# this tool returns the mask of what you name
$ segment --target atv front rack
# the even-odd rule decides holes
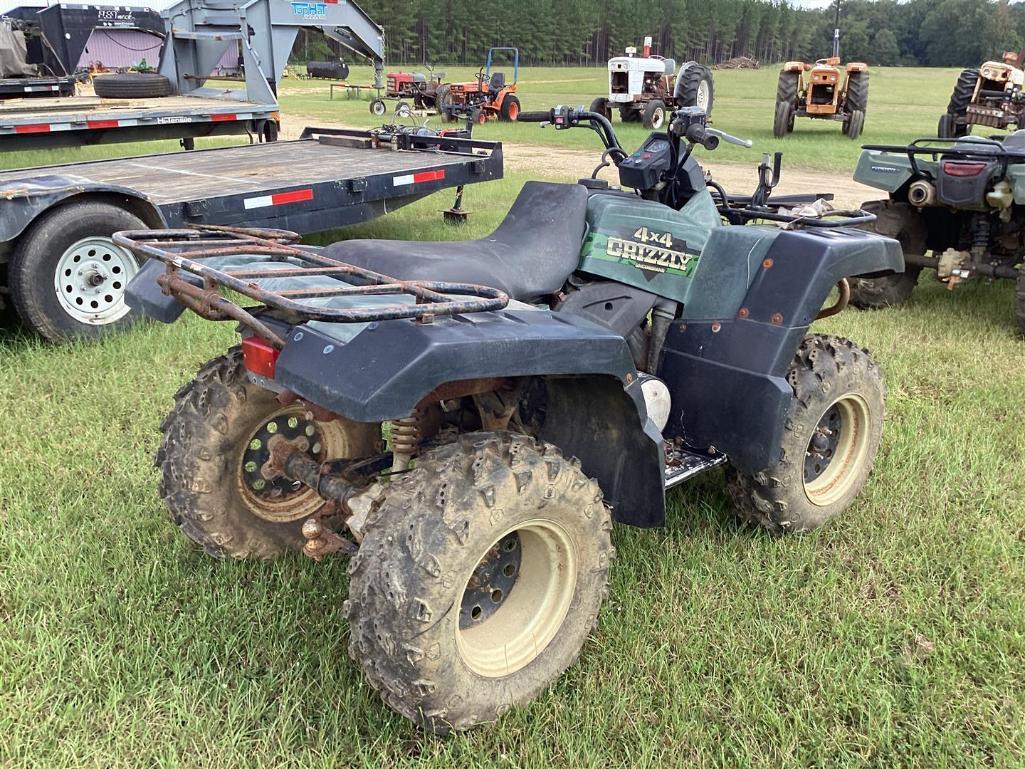
[[[875,215],[861,209],[851,210],[831,210],[820,217],[812,216],[799,216],[788,213],[783,213],[781,209],[812,201],[798,200],[796,195],[789,201],[783,195],[762,205],[752,205],[749,197],[737,197],[727,196],[724,203],[719,203],[717,207],[721,215],[734,225],[740,225],[760,220],[784,223],[787,229],[802,227],[828,228],[861,226],[876,220]]]
[[[472,284],[444,282],[403,281],[332,258],[316,250],[298,245],[299,235],[285,230],[251,229],[207,225],[186,229],[124,231],[114,234],[114,242],[141,257],[165,263],[167,270],[155,279],[162,290],[194,312],[210,320],[237,320],[280,348],[285,341],[253,313],[268,309],[291,325],[312,320],[355,324],[404,318],[427,324],[437,317],[498,310],[507,306],[510,298],[501,290]],[[320,285],[271,291],[258,285],[260,280],[315,277],[334,279],[337,285],[326,282]],[[256,263],[223,270],[198,260],[253,257],[262,258]],[[358,298],[383,295],[406,296],[408,301],[359,306]],[[259,302],[256,307],[244,307],[221,294],[226,289]],[[323,300],[352,297],[356,304],[335,307]]]

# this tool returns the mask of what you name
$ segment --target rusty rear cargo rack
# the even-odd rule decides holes
[[[211,320],[237,320],[280,348],[285,340],[250,311],[269,308],[292,324],[313,320],[347,323],[360,323],[407,318],[426,324],[439,316],[498,310],[506,307],[510,299],[503,291],[478,285],[446,282],[403,281],[335,259],[315,250],[298,245],[299,234],[284,230],[234,228],[208,225],[186,229],[125,231],[114,234],[114,241],[139,256],[161,262],[168,268],[156,280],[161,289],[201,316]],[[259,280],[324,276],[338,283],[270,291],[259,285]],[[347,297],[356,299],[381,295],[406,296],[416,301],[342,307],[308,301]],[[223,270],[198,260],[222,259],[236,256],[262,258],[261,262]],[[221,289],[235,292],[257,301],[259,306],[246,308],[219,293]]]

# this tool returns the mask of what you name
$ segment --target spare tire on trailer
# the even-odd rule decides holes
[[[319,78],[343,80],[349,77],[350,71],[348,65],[340,60],[335,61],[308,61],[306,66],[308,75],[314,78]]]
[[[96,95],[103,98],[151,98],[168,96],[172,94],[172,88],[169,79],[157,73],[120,73],[98,76],[93,81],[93,87]]]
[[[709,117],[713,109],[714,97],[713,80],[711,70],[703,65],[692,61],[683,63],[678,72],[674,89],[674,98],[677,108],[692,106],[701,107]]]

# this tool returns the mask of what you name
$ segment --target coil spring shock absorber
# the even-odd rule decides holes
[[[420,428],[421,414],[417,408],[408,416],[391,422],[391,438],[393,458],[392,472],[404,472],[408,467],[410,462],[415,455],[420,441]]]
[[[973,223],[971,253],[974,262],[981,262],[989,247],[991,228],[991,223],[989,217],[984,214],[977,214]]]

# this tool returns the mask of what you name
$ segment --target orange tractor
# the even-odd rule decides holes
[[[475,122],[481,124],[490,119],[516,121],[520,112],[520,102],[516,95],[518,77],[519,57],[518,48],[499,48],[489,48],[485,65],[478,73],[476,80],[472,82],[445,84],[437,89],[437,106],[447,122],[452,122],[469,117]],[[495,52],[513,52],[513,78],[511,82],[507,82],[504,72],[492,71]]]
[[[779,75],[773,131],[775,137],[782,138],[793,131],[796,117],[803,117],[841,121],[843,134],[854,140],[862,133],[868,101],[868,65],[861,62],[848,63],[842,70],[839,49],[840,2],[837,0],[832,57],[818,60],[814,66],[801,61],[787,61]]]

